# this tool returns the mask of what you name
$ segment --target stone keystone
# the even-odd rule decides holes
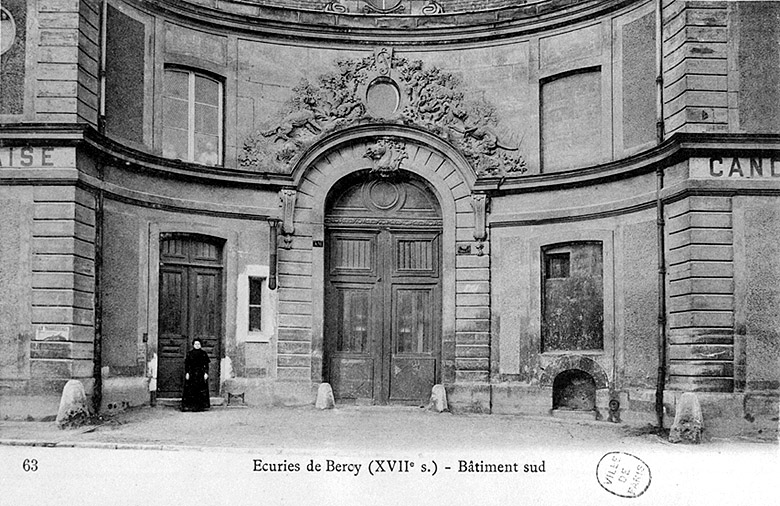
[[[65,384],[63,391],[56,421],[57,425],[62,429],[79,427],[88,423],[90,416],[85,390],[83,384],[78,380],[71,379]]]
[[[684,443],[697,444],[701,442],[701,435],[703,428],[703,418],[700,404],[696,395],[690,391],[682,394],[677,403],[674,421],[669,434],[669,441],[675,443]]]
[[[331,385],[328,383],[323,383],[319,386],[316,400],[315,407],[322,410],[327,409],[333,409],[335,406],[335,402],[333,393]]]
[[[429,405],[429,409],[440,413],[446,411],[448,411],[448,407],[446,391],[443,385],[437,384],[433,386]]]

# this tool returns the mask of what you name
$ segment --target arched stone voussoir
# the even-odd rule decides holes
[[[320,140],[310,147],[300,158],[295,165],[292,172],[293,184],[297,187],[301,184],[304,177],[311,179],[323,179],[313,175],[309,177],[308,174],[322,166],[323,157],[330,156],[343,150],[345,157],[339,158],[338,163],[343,163],[348,172],[372,168],[371,161],[355,151],[355,144],[371,144],[381,138],[390,138],[405,142],[411,146],[425,148],[438,155],[442,162],[451,164],[470,193],[477,178],[475,171],[459,151],[444,139],[417,127],[395,124],[371,124],[352,127],[336,132]],[[404,160],[407,169],[412,165],[420,165],[421,160]],[[432,163],[430,170],[435,171],[438,164]],[[337,162],[332,160],[326,166]],[[431,161],[423,160],[422,165]]]
[[[564,355],[559,357],[551,364],[546,368],[540,378],[540,386],[545,387],[552,387],[555,379],[559,374],[568,370],[581,370],[591,375],[594,380],[597,389],[609,388],[609,381],[608,376],[602,367],[595,361],[588,357],[580,355]]]

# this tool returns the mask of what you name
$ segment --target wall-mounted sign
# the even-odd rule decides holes
[[[0,8],[0,55],[3,54],[11,48],[16,38],[16,26],[13,18],[6,9]]]
[[[770,157],[735,157],[721,156],[723,157],[699,158],[691,158],[690,163],[690,177],[696,179],[727,179],[731,180],[750,179],[775,179],[780,181],[780,156]]]
[[[75,149],[66,147],[12,146],[14,147],[0,147],[0,169],[7,168],[75,168]]]

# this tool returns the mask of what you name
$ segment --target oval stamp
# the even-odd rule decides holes
[[[596,471],[597,479],[602,488],[619,497],[634,498],[641,496],[648,488],[651,482],[651,473],[647,464],[636,456],[622,452],[611,452],[606,454],[600,459]]]

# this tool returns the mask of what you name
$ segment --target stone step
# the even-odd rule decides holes
[[[572,420],[595,420],[597,419],[595,410],[585,410],[563,409],[553,409],[551,413],[553,417]]]
[[[160,405],[165,406],[180,407],[181,402],[181,398],[157,398],[157,404]],[[225,398],[221,397],[210,397],[210,404],[212,407],[217,406],[222,406],[226,405]]]

